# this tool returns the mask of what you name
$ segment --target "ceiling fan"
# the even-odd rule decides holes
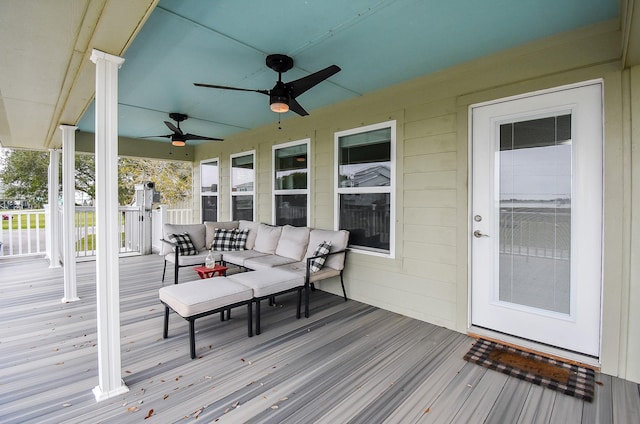
[[[283,113],[290,110],[302,116],[308,115],[308,113],[296,100],[297,97],[316,85],[335,74],[342,69],[335,64],[302,78],[286,83],[282,83],[282,74],[293,67],[294,62],[291,57],[281,54],[272,54],[267,56],[266,61],[267,66],[278,73],[278,80],[273,88],[269,90],[248,89],[218,85],[199,83],[194,83],[195,86],[229,90],[255,92],[268,95],[270,99],[270,109],[275,112],[279,113]]]
[[[171,145],[180,147],[185,146],[187,140],[196,140],[219,141],[223,141],[223,139],[202,136],[183,132],[180,127],[180,123],[189,118],[186,114],[178,113],[170,113],[169,117],[177,122],[177,126],[168,121],[164,121],[165,125],[174,133],[167,135],[141,137],[144,138],[151,138],[156,137],[171,138]]]

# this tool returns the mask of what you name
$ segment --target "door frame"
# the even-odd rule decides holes
[[[604,82],[603,78],[599,78],[547,88],[470,104],[468,106],[467,122],[468,126],[467,143],[468,152],[467,159],[468,170],[467,175],[467,204],[467,249],[468,265],[467,276],[468,280],[467,291],[467,333],[474,337],[483,337],[552,356],[576,361],[590,366],[599,367],[601,362],[603,333],[604,283],[604,251],[605,169],[605,145]],[[583,87],[592,85],[599,85],[601,92],[601,115],[602,142],[601,146],[602,156],[602,191],[600,237],[601,235],[600,270],[600,280],[599,295],[600,303],[598,336],[599,352],[597,357],[566,350],[558,347],[489,329],[474,326],[472,314],[473,266],[472,262],[473,226],[473,156],[473,110],[478,107],[489,106],[496,104]]]

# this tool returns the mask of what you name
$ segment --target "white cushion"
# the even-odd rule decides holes
[[[257,234],[259,225],[259,223],[257,222],[243,220],[239,220],[239,229],[241,230],[248,229],[249,231],[247,239],[245,246],[245,249],[253,249],[254,247]]]
[[[166,304],[177,313],[184,318],[190,317],[205,312],[225,307],[226,306],[252,299],[253,295],[253,291],[250,287],[240,284],[225,277],[217,277],[217,278],[198,280],[180,284],[163,287],[159,290],[159,294],[160,300]]]
[[[320,281],[332,277],[340,275],[340,271],[329,267],[325,265],[322,269],[314,273],[310,273],[310,283]],[[278,267],[280,269],[296,273],[304,277],[306,274],[306,261],[302,262],[296,262]]]
[[[296,273],[276,268],[273,269],[245,272],[232,275],[226,278],[248,287],[252,288],[254,297],[259,298],[278,293],[304,285],[304,277]]]
[[[254,270],[267,269],[293,263],[298,261],[290,258],[277,255],[265,255],[262,256],[251,258],[244,261],[244,267]]]
[[[246,260],[257,257],[266,256],[266,253],[259,252],[255,250],[244,250],[242,251],[236,251],[224,252],[222,259],[223,261],[240,266],[244,266]]]
[[[275,251],[277,255],[293,259],[297,261],[302,259],[307,249],[307,245],[309,240],[310,228],[306,227],[295,227],[290,225],[286,225],[282,228],[282,232]]]
[[[199,251],[205,248],[205,224],[164,224],[163,233],[163,237],[165,240],[169,240],[168,236],[171,234],[175,234],[188,233],[195,248],[195,249]],[[163,243],[162,254],[166,254],[173,250],[171,246],[165,243]]]
[[[260,223],[258,229],[257,235],[253,249],[259,252],[270,254],[274,254],[278,244],[282,230],[282,227],[278,226],[272,226]]]
[[[311,229],[308,246],[305,258],[313,256],[316,248],[324,241],[330,241],[332,245],[331,252],[343,250],[347,247],[349,236],[349,232],[345,230],[340,230],[336,231],[317,229]],[[324,266],[339,270],[344,269],[344,253],[340,254],[327,256]]]

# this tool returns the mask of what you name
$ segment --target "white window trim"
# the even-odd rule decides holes
[[[256,160],[256,150],[251,150],[230,155],[229,172],[230,182],[229,187],[230,193],[229,202],[230,219],[235,220],[233,213],[233,196],[252,196],[252,210],[253,220],[257,222],[256,211],[256,199],[255,192],[257,183],[256,178],[257,173],[256,172],[257,165]],[[247,156],[252,154],[253,160],[252,178],[253,180],[253,190],[251,191],[233,192],[233,159],[237,157]]]
[[[271,221],[275,226],[276,220],[276,195],[287,195],[306,194],[307,198],[307,220],[306,225],[310,226],[311,219],[310,214],[311,210],[310,203],[311,169],[310,138],[279,144],[272,146],[272,179],[271,183],[272,193],[272,216]],[[306,145],[307,153],[307,189],[295,189],[275,190],[275,184],[276,173],[275,164],[275,156],[276,150],[277,150],[298,145]]]
[[[384,122],[351,129],[337,132],[334,133],[334,179],[333,183],[334,191],[334,230],[339,230],[340,202],[339,194],[366,193],[390,193],[390,220],[389,253],[385,253],[377,252],[355,248],[351,248],[352,252],[387,258],[395,258],[396,212],[396,120],[392,120]],[[390,128],[391,137],[390,135],[391,150],[390,154],[391,170],[391,185],[384,187],[343,188],[338,187],[339,175],[339,139],[345,136],[382,129],[384,128]]]
[[[209,158],[211,159],[201,160],[200,162],[200,166],[199,170],[200,174],[200,182],[199,186],[200,196],[200,222],[204,222],[203,221],[202,197],[216,195],[216,208],[218,216],[217,217],[219,221],[220,205],[220,162],[219,158]],[[216,192],[210,191],[202,191],[203,168],[203,164],[211,163],[216,161],[218,168],[218,189]]]

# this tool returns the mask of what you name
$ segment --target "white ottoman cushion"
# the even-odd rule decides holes
[[[177,313],[181,316],[185,318],[189,317],[237,303],[250,300],[253,296],[253,290],[226,277],[217,277],[212,279],[198,280],[170,286],[162,287],[159,291],[160,300],[166,304]]]
[[[278,293],[304,285],[304,277],[294,272],[274,268],[272,269],[246,272],[232,275],[227,278],[243,285],[249,287],[253,290],[254,297],[259,298]]]

